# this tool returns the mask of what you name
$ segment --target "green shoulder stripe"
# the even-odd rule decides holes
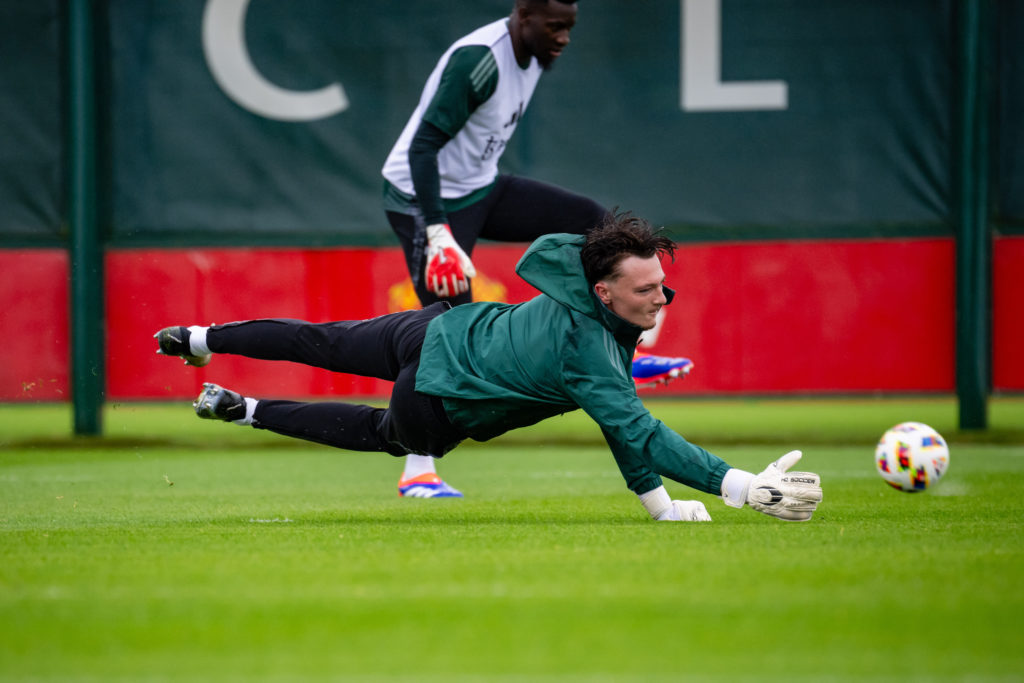
[[[479,61],[470,74],[470,84],[476,94],[483,95],[484,101],[488,95],[493,92],[497,82],[497,64],[491,51],[488,49],[483,58]]]
[[[442,74],[437,90],[423,115],[424,119],[453,137],[459,132],[471,114],[496,91],[499,75],[496,61],[489,47],[482,45],[472,45],[459,48],[452,53]]]

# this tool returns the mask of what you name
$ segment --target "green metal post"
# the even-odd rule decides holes
[[[990,314],[991,241],[989,227],[989,103],[991,88],[989,74],[991,47],[990,0],[964,0],[959,5],[960,15],[957,22],[959,46],[959,87],[957,188],[956,291],[956,383],[959,402],[959,423],[961,429],[986,429],[988,424],[987,404],[991,381],[990,370],[991,325]]]
[[[71,281],[70,292],[71,377],[75,435],[99,435],[102,431],[102,409],[105,391],[103,279],[103,251],[96,218],[96,145],[93,26],[92,0],[70,0],[68,7],[68,33],[67,38],[69,61],[68,122],[69,175],[68,182]]]

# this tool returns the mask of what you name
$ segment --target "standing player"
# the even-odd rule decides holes
[[[470,255],[478,238],[509,242],[530,242],[550,232],[584,234],[603,222],[609,211],[591,199],[545,183],[498,173],[498,161],[527,107],[542,73],[551,67],[568,45],[577,17],[577,2],[568,0],[516,0],[510,16],[484,26],[456,41],[445,51],[426,82],[417,105],[384,164],[384,207],[389,222],[399,239],[414,288],[423,308],[442,299],[455,306],[473,301],[471,279],[476,273]],[[462,497],[438,476],[431,455],[409,455],[398,487],[400,496],[431,497]],[[693,365],[688,359],[645,356],[634,374],[644,384],[685,374]]]

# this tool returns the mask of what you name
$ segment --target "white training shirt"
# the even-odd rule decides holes
[[[497,83],[493,94],[476,108],[458,131],[446,130],[453,137],[440,151],[438,157],[441,197],[447,199],[462,197],[492,183],[498,175],[498,161],[530,100],[543,69],[533,56],[527,69],[521,68],[516,61],[508,28],[508,19],[504,18],[482,27],[453,43],[442,56],[426,82],[418,104],[385,162],[381,173],[389,182],[406,194],[415,195],[408,160],[409,146],[426,112],[440,103],[435,102],[442,76],[453,52],[462,47],[476,45],[489,46],[492,57],[482,60],[469,76],[466,88],[476,87],[497,75]],[[428,121],[445,131],[445,127],[427,117]]]

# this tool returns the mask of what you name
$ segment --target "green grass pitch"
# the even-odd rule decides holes
[[[801,468],[821,473],[826,499],[810,523],[783,523],[666,481],[673,496],[702,499],[715,519],[711,524],[653,523],[626,488],[596,429],[581,415],[563,416],[486,444],[467,443],[440,462],[443,475],[468,495],[464,500],[400,500],[394,490],[401,462],[384,455],[342,452],[258,431],[196,420],[187,404],[108,406],[103,439],[71,439],[69,406],[0,405],[0,681],[889,681],[1024,681],[1024,398],[993,399],[989,431],[959,432],[952,399],[935,399],[649,401],[654,414],[738,467],[756,471],[792,447],[805,450]],[[873,472],[874,441],[893,423],[911,419],[931,423],[951,441],[951,470],[934,489],[918,495],[893,491]]]

